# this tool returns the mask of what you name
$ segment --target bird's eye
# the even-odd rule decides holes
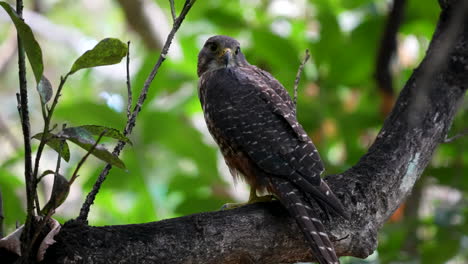
[[[236,55],[238,55],[240,51],[240,47],[237,47],[236,51],[235,52]]]
[[[215,43],[210,43],[208,47],[210,50],[210,51],[214,52],[218,49],[218,45]]]

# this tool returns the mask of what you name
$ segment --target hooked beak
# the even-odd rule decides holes
[[[223,64],[224,62],[225,67],[228,67],[230,61],[232,56],[231,57],[232,52],[231,49],[227,48],[225,48],[222,52],[220,56],[222,60]]]

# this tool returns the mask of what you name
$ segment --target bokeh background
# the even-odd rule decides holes
[[[90,225],[110,225],[148,222],[200,212],[217,210],[226,202],[247,200],[248,192],[243,182],[234,185],[222,158],[205,126],[197,94],[196,64],[198,51],[209,36],[219,34],[229,35],[238,39],[248,60],[273,74],[292,93],[295,76],[306,49],[311,51],[311,59],[306,65],[298,91],[298,118],[317,146],[326,165],[326,174],[342,172],[356,163],[372,143],[380,128],[392,102],[424,55],[436,25],[440,9],[436,0],[407,0],[403,10],[405,15],[397,34],[397,48],[390,63],[394,95],[383,94],[375,78],[377,56],[387,17],[394,1],[376,0],[234,0],[230,1],[198,0],[178,32],[169,53],[152,86],[131,138],[134,146],[127,146],[121,156],[128,170],[113,169],[103,186],[91,211]],[[172,24],[169,2],[162,0],[35,0],[25,2],[25,16],[43,50],[45,73],[56,90],[61,76],[67,72],[76,58],[106,36],[131,42],[131,83],[136,97],[156,60]],[[366,260],[347,258],[342,263],[468,263],[468,135],[439,146],[431,162],[416,185],[411,196],[380,231],[378,250]],[[4,208],[4,234],[8,234],[25,219],[25,200],[22,139],[15,94],[18,89],[15,29],[4,11],[0,11],[0,186]],[[69,78],[52,122],[72,126],[96,124],[122,129],[126,121],[126,103],[125,64],[123,60],[120,64],[81,71]],[[104,164],[93,157],[82,170],[66,201],[54,217],[62,222],[77,216],[81,205]],[[33,77],[28,67],[32,134],[41,132],[42,126],[39,98],[33,85]],[[465,99],[448,136],[462,132],[468,128],[468,103]],[[69,175],[85,152],[71,145],[71,161],[62,165],[62,174]],[[56,153],[48,148],[41,164],[41,171],[55,168]],[[46,177],[40,184],[40,199],[43,204],[49,196],[53,179]],[[175,0],[177,10],[182,7],[183,1]],[[106,141],[110,150],[115,142]],[[37,148],[38,142],[33,140],[33,149]]]

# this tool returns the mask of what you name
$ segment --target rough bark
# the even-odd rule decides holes
[[[402,201],[409,195],[414,184],[428,164],[437,145],[443,141],[466,91],[468,80],[468,4],[463,1],[440,1],[443,8],[437,28],[425,59],[415,71],[400,94],[392,112],[385,122],[374,144],[355,166],[341,174],[327,176],[327,182],[351,214],[350,222],[340,218],[333,218],[325,223],[327,229],[337,241],[333,242],[339,256],[347,255],[364,258],[373,252],[377,245],[377,232]],[[120,226],[93,227],[72,223],[65,224],[60,233],[54,238],[58,241],[47,252],[45,262],[50,263],[288,263],[313,260],[302,234],[278,202],[245,206],[232,210],[204,213],[151,223]]]

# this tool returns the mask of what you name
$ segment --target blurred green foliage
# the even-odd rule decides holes
[[[228,1],[206,0],[197,2],[182,25],[176,40],[181,53],[175,57],[173,47],[154,81],[130,139],[134,144],[125,148],[121,156],[127,170],[112,169],[91,210],[90,221],[93,225],[140,223],[219,209],[221,205],[234,199],[232,183],[221,177],[226,171],[217,149],[205,129],[197,96],[196,60],[199,48],[209,36],[217,34],[229,35],[239,39],[249,62],[270,71],[291,93],[297,69],[308,47],[313,58],[306,66],[299,88],[298,118],[319,149],[329,174],[344,171],[358,161],[373,141],[385,118],[380,112],[381,99],[374,78],[376,55],[389,8],[386,1],[371,0],[257,1]],[[402,217],[390,222],[382,229],[377,252],[365,261],[348,258],[345,263],[450,263],[466,263],[468,255],[468,212],[466,204],[468,189],[468,140],[463,136],[452,143],[439,145],[430,165],[423,174],[419,188],[410,199],[421,200],[415,206],[407,204]],[[120,65],[106,66],[107,70],[122,73],[118,76],[106,75],[98,69],[83,70],[70,77],[65,87],[53,122],[73,126],[96,124],[120,129],[124,127],[126,103],[125,65],[122,61]],[[130,52],[134,101],[160,53],[146,49],[141,38],[127,27],[122,9],[115,0],[99,2],[44,1],[47,8],[43,15],[55,23],[77,30],[93,39],[112,37],[132,41]],[[16,221],[24,221],[24,191],[21,144],[14,144],[7,131],[21,142],[15,95],[17,84],[15,62],[0,74],[1,118],[6,125],[0,131],[5,151],[0,156],[0,189],[3,195],[6,231],[13,231]],[[392,64],[396,93],[401,90],[412,71],[422,59],[436,25],[439,12],[438,1],[408,0],[404,20],[398,34],[399,49]],[[43,50],[45,75],[51,80],[55,91],[61,75],[65,74],[79,54],[66,45],[35,35]],[[81,204],[104,165],[95,159],[89,162],[72,188],[68,200],[59,209],[55,217],[63,222],[77,215]],[[41,131],[40,100],[34,89],[30,89],[33,134]],[[467,128],[468,120],[466,98],[449,133],[450,137]],[[62,175],[70,175],[85,152],[71,145],[72,159],[62,169]],[[41,164],[41,170],[54,169],[56,154],[50,150]],[[0,45],[7,38],[11,25],[0,21]],[[46,181],[40,187],[41,202],[46,200],[51,181]],[[170,14],[168,1],[157,0],[157,4],[163,9],[169,22]],[[437,185],[441,194],[434,197],[426,190]],[[183,1],[176,1],[176,7],[180,9]],[[85,50],[91,47],[83,41]]]

